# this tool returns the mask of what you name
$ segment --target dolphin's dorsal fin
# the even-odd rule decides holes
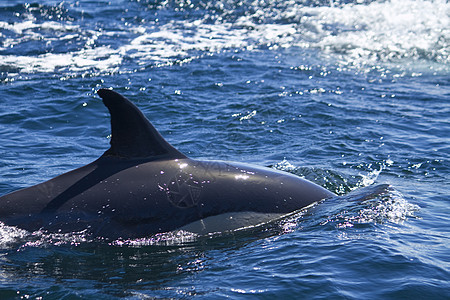
[[[177,150],[166,141],[164,139],[143,114],[134,104],[120,94],[110,89],[100,89],[97,92],[110,112],[111,118],[111,129],[112,137],[110,142],[111,148],[105,152],[103,156],[114,156],[131,159],[136,158],[149,158],[161,156],[169,158],[185,158],[186,156]]]

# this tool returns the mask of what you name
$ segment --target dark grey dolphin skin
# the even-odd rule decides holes
[[[321,187],[294,175],[273,169],[221,161],[203,161],[190,159],[170,145],[163,138],[136,106],[117,92],[107,89],[101,89],[97,92],[110,112],[112,134],[111,147],[98,159],[87,165],[42,183],[0,197],[0,221],[7,225],[14,226],[31,231],[41,230],[65,233],[87,230],[91,235],[108,239],[149,237],[154,234],[180,229],[190,230],[197,233],[229,230],[244,226],[253,225],[293,212],[318,201],[336,195]]]

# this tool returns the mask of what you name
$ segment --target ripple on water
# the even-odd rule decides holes
[[[247,1],[241,2],[239,8],[228,5],[227,1],[217,1],[222,9],[210,4],[192,3],[181,7],[171,2],[164,5],[151,5],[132,2],[129,11],[122,11],[120,3],[109,3],[103,7],[90,7],[95,13],[78,9],[87,3],[63,3],[59,6],[31,5],[17,6],[0,13],[8,20],[0,22],[0,33],[5,37],[0,45],[1,64],[0,69],[12,73],[82,73],[95,70],[104,74],[127,70],[132,71],[147,66],[187,62],[200,56],[236,49],[250,51],[257,49],[277,50],[281,48],[319,49],[324,57],[338,62],[341,67],[365,69],[369,71],[381,62],[394,64],[402,60],[410,61],[409,65],[411,69],[417,68],[416,60],[436,61],[436,68],[445,69],[449,59],[449,53],[445,43],[448,33],[445,24],[448,3],[441,1],[392,0],[383,2],[357,3],[338,3],[334,5],[307,5],[293,1],[278,3],[266,3],[264,9],[256,9]],[[135,9],[145,11],[145,16],[134,16]],[[174,18],[170,11],[176,15],[181,12],[186,13],[185,18]],[[122,16],[122,20],[113,18],[118,14]],[[11,18],[11,9],[16,13]],[[191,13],[197,10],[202,13]]]

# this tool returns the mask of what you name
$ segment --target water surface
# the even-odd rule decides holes
[[[84,233],[63,234],[32,233],[0,225],[0,299],[59,299],[236,298],[419,299],[448,299],[450,287],[449,240],[450,109],[449,76],[450,5],[445,1],[142,1],[43,1],[28,3],[13,0],[0,2],[0,195],[33,185],[93,161],[109,147],[109,114],[95,92],[102,87],[112,87],[136,103],[169,142],[192,158],[240,161],[277,168],[306,178],[340,195],[276,222],[248,230],[200,237],[184,232],[166,233],[141,239],[111,241],[92,239]]]

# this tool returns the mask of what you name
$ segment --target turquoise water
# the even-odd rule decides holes
[[[157,1],[79,1],[0,2],[0,195],[41,182],[95,160],[109,147],[109,114],[94,91],[102,87],[112,87],[136,103],[169,142],[192,158],[240,161],[284,170],[318,183],[340,196],[280,220],[252,229],[200,237],[186,232],[166,233],[137,240],[109,241],[91,238],[84,233],[58,234],[25,231],[0,225],[0,299],[158,299],[162,298],[251,299],[448,299],[450,295],[449,187],[450,179],[450,47],[449,4],[445,1]]]

